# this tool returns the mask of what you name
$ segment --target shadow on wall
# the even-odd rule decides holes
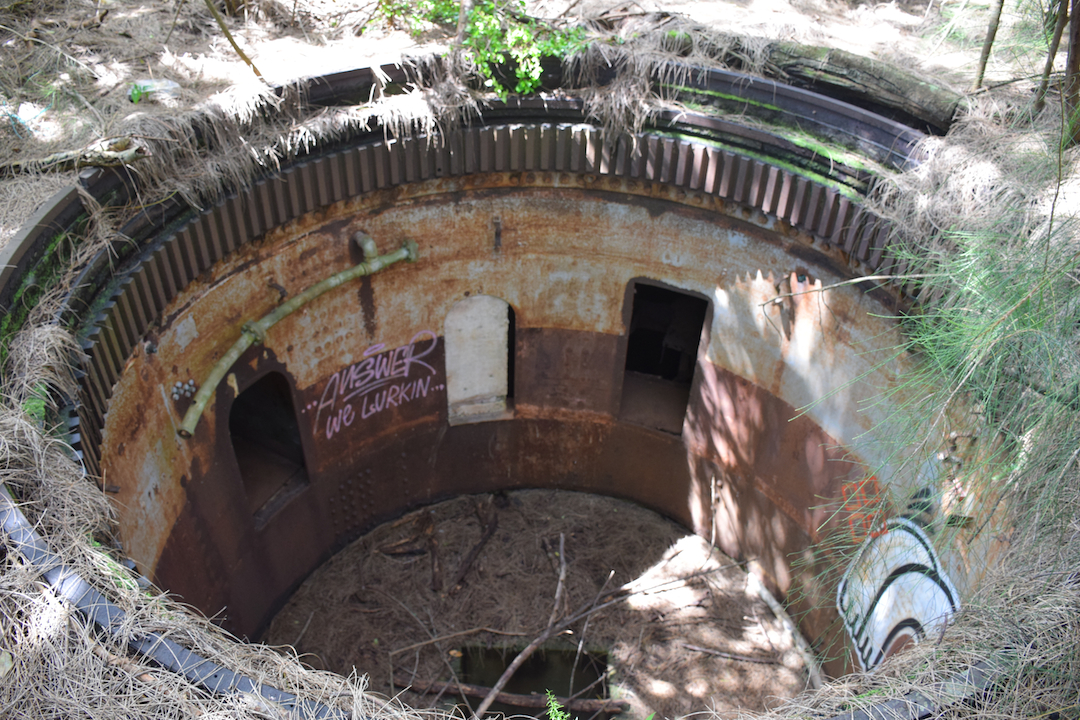
[[[831,675],[872,668],[909,642],[919,642],[930,628],[959,608],[959,599],[928,537],[911,521],[898,517],[897,504],[865,464],[802,412],[777,396],[817,399],[823,386],[842,387],[837,393],[854,413],[867,389],[847,387],[826,375],[845,372],[836,361],[852,350],[836,311],[845,312],[843,301],[829,301],[818,282],[798,271],[779,282],[760,276],[743,278],[740,288],[717,288],[711,339],[706,332],[684,430],[690,471],[698,488],[708,488],[711,521],[704,533],[731,556],[756,562],[772,591],[785,599]],[[709,361],[708,355],[749,361],[760,382],[769,378],[772,392]],[[826,398],[834,408],[838,397]]]

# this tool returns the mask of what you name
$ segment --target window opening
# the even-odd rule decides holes
[[[579,655],[576,648],[570,650],[540,649],[528,658],[514,674],[503,689],[504,693],[544,698],[549,690],[557,697],[565,698],[573,696],[589,699],[602,699],[607,697],[607,653],[583,651]],[[487,688],[494,686],[508,666],[520,652],[520,648],[493,648],[472,646],[461,648],[461,677],[463,682]],[[503,713],[507,716],[522,715],[538,718],[546,718],[548,714],[537,707],[496,702],[490,708],[490,713]],[[610,715],[605,713],[597,717],[606,720]]]
[[[507,412],[513,393],[514,349],[514,310],[502,299],[481,295],[466,298],[453,306],[447,315],[444,329],[449,423],[453,425],[501,418]]]
[[[681,433],[697,359],[698,349],[708,308],[707,300],[691,294],[639,282],[632,284],[632,310],[629,328],[620,418],[675,434]]]
[[[288,381],[281,373],[272,372],[259,379],[236,397],[230,410],[229,427],[232,445],[248,500],[249,508],[254,516],[256,527],[260,528],[279,510],[308,485],[308,478],[297,418]]]

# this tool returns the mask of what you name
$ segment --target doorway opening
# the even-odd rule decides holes
[[[620,419],[676,434],[681,434],[697,362],[697,356],[709,302],[700,296],[634,280],[628,292],[628,300],[632,303],[630,316]]]
[[[308,485],[308,477],[297,419],[288,382],[282,373],[272,372],[259,379],[236,397],[229,412],[229,427],[231,442],[256,528],[261,528],[276,513]]]

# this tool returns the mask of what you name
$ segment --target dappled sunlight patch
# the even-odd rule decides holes
[[[707,542],[698,536],[688,535],[679,540],[667,550],[659,561],[623,588],[634,593],[626,603],[635,610],[662,612],[695,606],[707,592],[707,588],[699,584],[695,587],[689,579],[702,573],[720,569],[722,559],[730,563],[730,559],[708,546]]]
[[[133,70],[129,65],[115,59],[107,61],[95,63],[91,67],[97,79],[95,85],[99,93],[107,93],[130,78]]]
[[[235,59],[219,53],[214,54],[192,53],[186,52],[179,55],[173,53],[166,48],[160,59],[162,65],[177,73],[179,77],[192,81],[234,83],[242,85],[257,81],[250,69],[243,65],[237,63]]]
[[[647,681],[647,688],[650,694],[662,698],[672,698],[676,693],[676,687],[670,682],[654,678]]]
[[[29,102],[25,102],[20,104],[12,118],[12,122],[16,124],[38,141],[44,143],[50,143],[60,139],[64,136],[64,127],[56,113],[51,111],[51,107]]]
[[[54,646],[67,631],[67,625],[73,611],[51,592],[42,591],[32,604],[25,623],[25,634],[19,650],[23,652],[30,651],[42,651]]]

